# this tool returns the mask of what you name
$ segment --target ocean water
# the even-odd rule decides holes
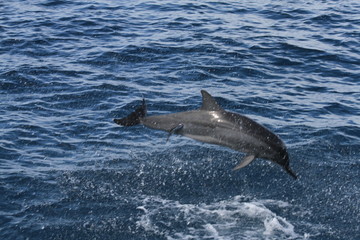
[[[0,2],[0,239],[212,239],[360,239],[360,2],[356,0],[332,1],[210,1],[173,1],[39,0],[29,1],[12,0]],[[167,133],[138,126],[126,128],[113,124],[113,118],[124,117],[140,104],[143,97],[147,100],[149,116],[196,109],[201,105],[200,89],[209,91],[225,109],[248,116],[277,133],[287,145],[293,170],[300,176],[295,181],[278,166],[260,158],[238,172],[230,171],[245,155],[223,147],[200,143],[183,137],[173,136],[166,142]]]

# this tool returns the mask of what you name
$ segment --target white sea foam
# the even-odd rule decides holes
[[[287,208],[292,206],[284,201],[270,200],[247,200],[242,196],[238,196],[225,200],[209,203],[193,204],[164,199],[152,196],[147,196],[142,199],[138,209],[143,210],[143,214],[137,222],[138,228],[157,234],[164,236],[169,240],[184,239],[217,239],[221,240],[240,239],[302,239],[307,238],[296,233],[295,228],[289,221],[273,212],[267,207],[276,205],[277,208]]]

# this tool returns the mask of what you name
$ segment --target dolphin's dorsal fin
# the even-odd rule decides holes
[[[202,98],[202,108],[201,106],[200,110],[213,111],[218,111],[222,110],[222,109],[216,101],[207,91],[203,90],[201,90]]]

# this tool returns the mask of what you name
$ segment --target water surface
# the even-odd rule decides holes
[[[5,239],[359,239],[360,213],[360,127],[360,51],[360,4],[356,1],[215,1],[85,1],[47,0],[25,1],[12,0],[0,5],[0,238]],[[199,143],[176,135],[166,142],[167,134],[141,127],[121,128],[112,122],[112,118],[125,116],[140,104],[143,96],[147,101],[149,114],[163,114],[196,109],[201,105],[200,89],[209,91],[225,109],[249,116],[278,134],[288,146],[292,168],[300,176],[296,182],[278,166],[260,159],[238,172],[230,171],[245,155],[222,147]]]

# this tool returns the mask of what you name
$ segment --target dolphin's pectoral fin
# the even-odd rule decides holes
[[[233,168],[233,171],[237,170],[246,166],[252,162],[256,157],[255,155],[248,155],[246,156],[245,156],[243,160],[237,165]]]
[[[288,174],[289,174],[295,179],[297,179],[298,178],[294,171],[292,171],[290,167],[288,165],[284,167],[284,168]]]
[[[177,134],[182,130],[184,126],[183,124],[180,124],[176,126],[170,130],[167,138],[167,143],[169,139],[172,134]]]

